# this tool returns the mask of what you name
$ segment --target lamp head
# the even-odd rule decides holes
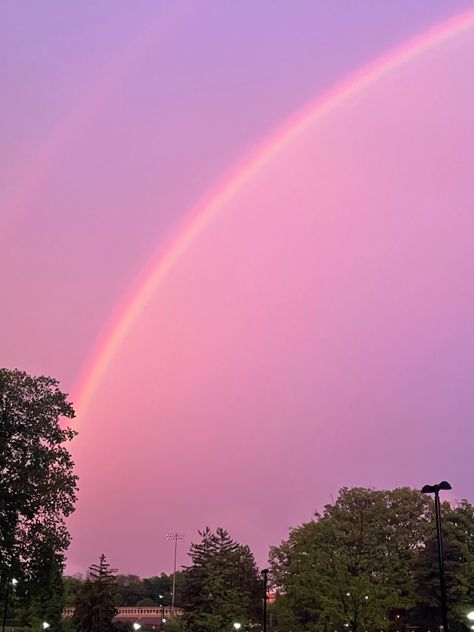
[[[440,490],[445,490],[447,491],[452,489],[452,486],[446,481],[442,481],[438,484],[432,485],[425,485],[421,490],[422,493],[429,494],[433,493],[438,494]]]
[[[447,491],[452,489],[452,486],[446,481],[441,481],[438,486],[439,490],[445,490]]]
[[[425,494],[429,494],[437,492],[436,491],[436,487],[431,485],[424,485],[422,489],[421,488],[421,493]]]

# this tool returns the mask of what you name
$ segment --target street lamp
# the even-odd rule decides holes
[[[233,625],[234,629],[236,630],[240,630],[242,626],[242,624],[238,622],[234,622]]]
[[[421,492],[425,494],[434,494],[435,498],[435,514],[437,534],[438,560],[439,566],[442,618],[444,632],[448,632],[447,604],[446,589],[444,566],[444,560],[443,545],[441,525],[441,512],[439,496],[439,492],[443,490],[447,491],[452,489],[451,485],[446,481],[443,481],[438,484],[432,485],[426,485],[422,488]]]
[[[474,621],[474,610],[472,611],[470,611],[467,615],[467,617],[469,621]]]
[[[48,622],[44,621],[43,620],[42,625],[43,630],[49,629],[50,625]]]
[[[139,622],[134,622],[132,628],[133,626],[133,628],[136,632],[141,629],[141,624],[137,623]]]
[[[269,570],[264,568],[261,572],[263,579],[263,632],[267,632],[267,609],[268,577]]]

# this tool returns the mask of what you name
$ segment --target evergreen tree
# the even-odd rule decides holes
[[[89,570],[89,575],[77,597],[73,621],[77,632],[112,632],[113,628],[112,621],[117,612],[115,605],[115,570],[111,569],[103,554],[98,564],[92,565]]]
[[[226,530],[219,528],[214,533],[208,528],[200,532],[201,542],[191,545],[190,554],[192,565],[186,569],[183,595],[185,610],[184,621],[193,632],[232,632],[234,621],[246,626],[258,619],[261,602],[261,585],[253,556],[249,548],[234,541]]]

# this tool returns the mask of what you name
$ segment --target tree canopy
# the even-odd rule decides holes
[[[60,391],[56,380],[48,377],[34,377],[17,370],[0,369],[0,573],[4,590],[13,577],[18,580],[16,594],[25,614],[28,610],[55,619],[62,608],[56,589],[62,590],[61,577],[64,555],[70,540],[64,519],[74,510],[77,480],[67,445],[76,434],[64,421],[74,417],[74,411],[65,394]]]
[[[308,630],[339,630],[350,629],[354,632],[373,629],[386,629],[396,623],[439,622],[438,576],[432,499],[406,487],[387,492],[360,488],[343,488],[335,502],[326,506],[322,514],[316,514],[314,520],[291,531],[288,540],[271,550],[272,579],[279,593],[276,605],[279,627],[297,632]],[[472,574],[474,558],[473,536],[474,520],[471,506],[465,502],[453,509],[446,502],[443,510],[447,563],[446,567],[453,628],[465,629],[463,623],[473,596]]]

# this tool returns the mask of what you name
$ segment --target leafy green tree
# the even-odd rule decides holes
[[[77,632],[112,632],[114,628],[112,622],[117,612],[115,604],[115,591],[116,581],[115,572],[107,562],[105,556],[101,555],[99,564],[92,565],[89,570],[89,576],[77,596],[74,615],[72,620]]]
[[[116,602],[118,606],[139,606],[145,599],[148,605],[167,606],[171,605],[171,595],[172,577],[162,573],[162,575],[143,579],[136,575],[118,575],[116,579]],[[176,592],[175,605],[180,608],[182,601],[182,592],[184,581],[184,574],[181,570],[176,573]]]
[[[74,607],[76,600],[78,594],[82,588],[85,580],[81,574],[77,574],[73,576],[63,576],[64,594],[64,607],[69,608]]]
[[[23,625],[29,625],[36,629],[41,629],[41,622],[48,622],[52,632],[62,629],[62,613],[64,606],[64,599],[65,593],[62,578],[62,571],[63,563],[62,558],[55,554],[51,549],[45,548],[41,560],[36,561],[37,566],[32,574],[33,578],[24,591],[22,586],[18,585],[20,594],[27,598],[21,599],[17,616]]]
[[[146,597],[136,602],[138,603],[134,604],[139,607],[156,607],[157,605],[150,597]]]
[[[239,622],[245,626],[258,619],[261,602],[261,585],[253,556],[249,548],[234,541],[226,530],[219,528],[213,533],[208,527],[200,532],[201,542],[191,545],[190,554],[192,565],[186,569],[183,597],[185,609],[184,621],[193,632],[220,632],[232,629],[233,622]]]
[[[156,605],[161,605],[161,603],[170,592],[171,583],[169,577],[163,573],[161,575],[143,579],[143,583],[145,591],[146,597],[151,598]]]
[[[65,394],[59,390],[57,381],[48,377],[34,377],[17,370],[0,369],[0,573],[3,595],[13,578],[18,581],[16,598],[17,608],[24,620],[29,611],[32,616],[41,600],[50,604],[50,617],[54,619],[62,601],[62,585],[57,579],[63,569],[64,557],[70,538],[64,520],[74,510],[77,478],[73,472],[73,462],[66,446],[77,433],[64,423],[65,418],[74,418],[74,411]],[[56,595],[51,594],[54,587]]]
[[[143,581],[139,576],[130,574],[126,575],[118,575],[116,579],[116,603],[120,606],[132,606],[137,605],[137,602],[147,597],[146,588]]]
[[[293,530],[288,540],[271,550],[271,563],[273,579],[280,593],[276,606],[279,624],[285,629],[298,630],[329,630],[349,628],[354,632],[369,629],[385,629],[390,623],[390,618],[400,611],[406,611],[416,604],[416,582],[415,561],[425,540],[432,516],[431,501],[418,492],[404,488],[392,491],[378,491],[359,488],[351,489],[343,488],[334,504],[326,506],[323,515],[316,514],[314,520]]]

